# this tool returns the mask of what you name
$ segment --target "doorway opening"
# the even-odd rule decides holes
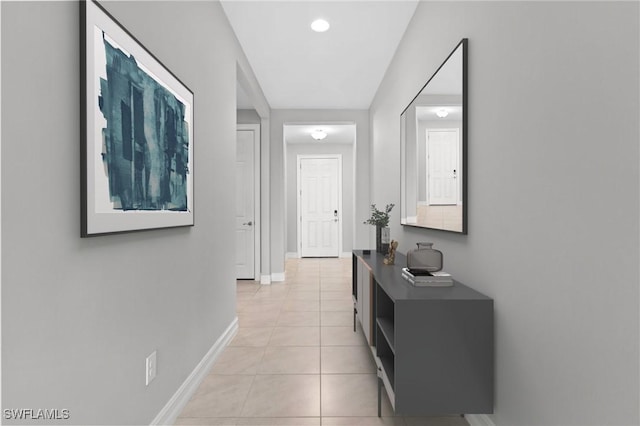
[[[236,132],[236,210],[236,279],[255,279],[259,274],[259,237],[260,217],[259,204],[260,206],[259,191],[260,126],[256,124],[238,124]]]
[[[236,70],[236,124],[236,165],[235,169],[236,189],[235,217],[236,269],[236,279],[246,279],[257,280],[265,284],[270,283],[269,254],[268,246],[270,242],[269,227],[261,225],[264,220],[268,221],[269,201],[268,193],[269,179],[263,175],[268,169],[268,152],[269,138],[268,133],[269,111],[268,105],[262,96],[255,91],[242,65],[238,62]]]
[[[344,257],[351,254],[356,226],[355,224],[356,128],[355,122],[343,123],[287,123],[283,125],[285,177],[285,241],[287,258],[316,257]]]

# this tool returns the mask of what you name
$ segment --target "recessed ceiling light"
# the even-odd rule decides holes
[[[317,19],[311,23],[311,27],[313,31],[319,32],[323,32],[327,31],[330,27],[330,25],[326,20],[322,19]]]
[[[449,113],[448,112],[446,109],[442,108],[436,112],[436,114],[439,118],[443,118],[447,117]]]
[[[322,140],[326,138],[327,134],[325,131],[321,130],[315,130],[315,131],[311,133],[312,138],[316,140]]]

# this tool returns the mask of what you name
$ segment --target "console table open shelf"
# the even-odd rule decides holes
[[[456,281],[452,287],[414,287],[401,277],[401,268],[406,265],[406,256],[396,253],[396,265],[383,265],[383,256],[374,251],[366,255],[360,250],[353,250],[353,285],[354,317],[360,321],[378,367],[379,379],[384,386],[395,413],[399,415],[416,416],[451,414],[489,414],[493,412],[494,390],[494,345],[493,300],[486,296]]]

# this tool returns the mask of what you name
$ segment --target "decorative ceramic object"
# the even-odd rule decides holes
[[[398,246],[398,242],[394,240],[390,241],[388,254],[385,258],[383,262],[386,265],[394,265],[395,261],[395,253]]]
[[[429,242],[419,242],[416,249],[409,250],[407,254],[407,267],[411,270],[434,272],[441,270],[443,265],[443,256],[442,252],[433,248],[433,243]]]

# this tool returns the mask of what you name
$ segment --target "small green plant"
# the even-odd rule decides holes
[[[373,225],[377,227],[387,227],[389,223],[389,217],[390,219],[389,213],[393,208],[395,204],[387,204],[383,212],[377,209],[375,204],[371,204],[371,217],[362,223]]]

